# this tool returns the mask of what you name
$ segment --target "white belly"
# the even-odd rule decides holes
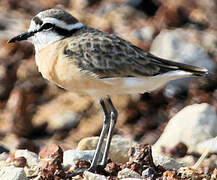
[[[105,89],[103,91],[100,89],[87,89],[86,92],[87,94],[96,96],[100,94],[104,95],[123,94],[134,94],[139,93],[150,92],[160,88],[170,81],[173,80],[192,76],[192,73],[187,72],[183,71],[170,71],[172,72],[164,73],[164,74],[151,77],[135,77],[115,78],[107,78],[99,80],[102,81],[106,84],[112,85],[111,86],[111,88]]]

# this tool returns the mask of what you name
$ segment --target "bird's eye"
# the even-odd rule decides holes
[[[46,23],[42,25],[41,29],[45,30],[53,28],[54,25],[50,23]]]

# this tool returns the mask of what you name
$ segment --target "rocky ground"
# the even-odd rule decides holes
[[[86,171],[81,175],[72,178],[77,179],[192,179],[217,179],[217,118],[216,114],[217,106],[217,73],[216,69],[217,55],[217,4],[215,0],[198,1],[194,0],[91,0],[50,0],[46,1],[38,0],[0,0],[0,180],[46,179],[71,179],[70,175],[78,169],[85,169],[89,167],[102,125],[103,115],[97,100],[89,97],[82,97],[59,88],[43,79],[37,70],[34,59],[34,50],[32,45],[27,42],[12,44],[7,44],[8,39],[26,30],[32,17],[40,11],[48,8],[63,7],[84,23],[107,32],[113,33],[158,56],[176,61],[204,67],[209,70],[209,75],[205,77],[186,79],[172,82],[162,89],[149,94],[112,96],[113,101],[119,112],[119,117],[109,156],[110,160],[105,169],[99,167],[95,173]]]

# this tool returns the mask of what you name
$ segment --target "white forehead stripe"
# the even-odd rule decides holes
[[[65,29],[70,30],[68,31],[75,29],[79,29],[84,26],[83,24],[79,22],[75,24],[67,24],[63,21],[53,18],[47,17],[49,18],[44,18],[43,20],[43,24],[48,23],[50,23],[62,28]]]
[[[32,20],[29,27],[28,31],[34,31],[39,29],[40,27],[39,23],[37,26],[33,20]]]
[[[77,23],[73,25],[71,25],[71,29],[69,30],[75,29],[79,29],[83,27],[85,25],[83,24],[79,22],[80,23]]]

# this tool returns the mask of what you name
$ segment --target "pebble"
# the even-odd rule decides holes
[[[153,153],[152,156],[153,154],[153,160],[155,165],[158,166],[156,165],[161,165],[164,169],[169,170],[176,170],[186,165],[183,163],[178,162],[174,159],[166,156],[164,156],[157,154]]]
[[[119,171],[117,176],[119,179],[126,178],[141,178],[141,176],[136,172],[127,168],[124,168],[126,169],[121,169],[123,170]]]
[[[90,160],[91,162],[95,153],[95,150],[68,150],[64,152],[63,157],[63,167],[66,168],[74,168],[75,166],[76,160],[85,160],[90,162]],[[100,159],[102,157],[101,155]]]
[[[26,174],[25,173],[23,169],[24,168],[18,168],[13,166],[9,166],[7,167],[3,167],[0,171],[0,180],[27,180]]]
[[[26,159],[27,163],[27,164],[29,167],[33,166],[38,165],[39,161],[39,158],[37,154],[33,152],[31,152],[27,150],[17,150],[15,153],[15,158],[24,157]]]
[[[107,178],[103,175],[96,174],[88,171],[85,171],[84,174],[83,180],[107,180]]]
[[[145,169],[142,173],[142,177],[145,178],[149,178],[154,179],[157,174],[157,172],[152,168],[149,168]]]

